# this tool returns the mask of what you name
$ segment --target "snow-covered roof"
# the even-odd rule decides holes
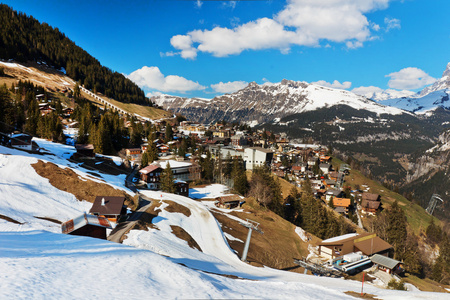
[[[335,242],[347,239],[353,237],[358,236],[358,233],[350,233],[343,235],[334,237],[332,238],[327,239],[322,241],[322,243],[326,243]]]
[[[162,168],[166,168],[167,166],[168,163],[170,167],[172,169],[178,168],[189,167],[193,164],[189,162],[181,162],[173,160],[168,160],[166,161],[158,161],[157,164],[159,164]]]

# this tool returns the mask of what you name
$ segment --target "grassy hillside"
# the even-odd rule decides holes
[[[18,80],[26,81],[30,81],[35,84],[45,87],[49,93],[51,98],[60,100],[62,104],[71,107],[73,106],[72,99],[68,98],[64,93],[60,92],[67,88],[73,88],[75,83],[72,79],[60,72],[52,68],[47,67],[44,65],[39,65],[35,63],[25,63],[12,68],[10,64],[6,65],[0,64],[0,67],[4,68],[4,72],[6,76],[0,77],[0,85],[6,84],[8,88],[13,84],[17,85]],[[111,99],[108,101],[131,114],[136,114],[144,118],[153,119],[169,118],[172,116],[169,112],[153,107],[131,103],[124,103]],[[83,97],[99,106],[103,105],[87,94],[82,92]]]
[[[349,185],[353,190],[357,185],[362,189],[368,187],[370,193],[381,194],[381,200],[383,208],[388,208],[397,200],[400,207],[404,210],[408,223],[413,231],[416,235],[425,230],[433,218],[435,223],[436,224],[441,225],[441,221],[436,218],[429,215],[424,208],[419,205],[408,200],[401,195],[388,189],[376,181],[369,179],[356,170],[351,170],[349,176],[346,176],[346,185]],[[340,164],[344,163],[340,160],[333,157],[333,165],[336,170]],[[364,224],[364,217],[363,222]]]

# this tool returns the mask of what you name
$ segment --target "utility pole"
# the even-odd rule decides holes
[[[243,254],[241,260],[245,262],[246,261],[249,247],[251,238],[252,230],[254,230],[261,234],[264,234],[263,231],[258,228],[259,224],[259,223],[256,222],[248,219],[246,223],[241,222],[240,224],[248,228],[249,229],[246,241],[244,248]]]

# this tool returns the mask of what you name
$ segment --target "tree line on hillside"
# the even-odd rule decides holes
[[[152,105],[151,101],[147,98],[142,90],[134,83],[121,74],[101,65],[98,61],[77,45],[57,29],[45,23],[41,23],[32,17],[20,12],[16,12],[6,5],[0,3],[0,18],[1,22],[0,31],[0,59],[12,59],[20,62],[35,61],[43,61],[58,69],[64,68],[68,76],[84,85],[86,88],[103,94],[118,101],[128,103],[135,103],[145,105]]]
[[[19,81],[16,89],[14,83],[9,90],[5,84],[0,87],[0,132],[8,133],[15,131],[25,131],[31,135],[53,140],[59,142],[63,141],[63,128],[59,116],[62,112],[62,105],[58,99],[55,103],[56,110],[42,117],[37,100],[36,99],[36,94],[42,92],[43,88],[35,85],[28,81]]]

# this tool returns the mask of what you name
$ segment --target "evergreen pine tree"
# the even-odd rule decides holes
[[[165,133],[165,141],[166,143],[173,140],[173,131],[172,127],[170,123],[167,123]]]
[[[145,151],[142,155],[141,164],[142,167],[144,167],[148,166],[149,162],[149,154],[146,152]]]
[[[175,193],[176,190],[173,175],[173,173],[170,167],[170,165],[167,161],[166,166],[166,167],[163,171],[160,178],[161,188],[162,191],[170,193]]]
[[[158,160],[158,151],[156,146],[155,143],[151,142],[150,142],[148,146],[148,151],[147,149],[148,155],[148,159],[150,164],[151,163],[156,160]]]

